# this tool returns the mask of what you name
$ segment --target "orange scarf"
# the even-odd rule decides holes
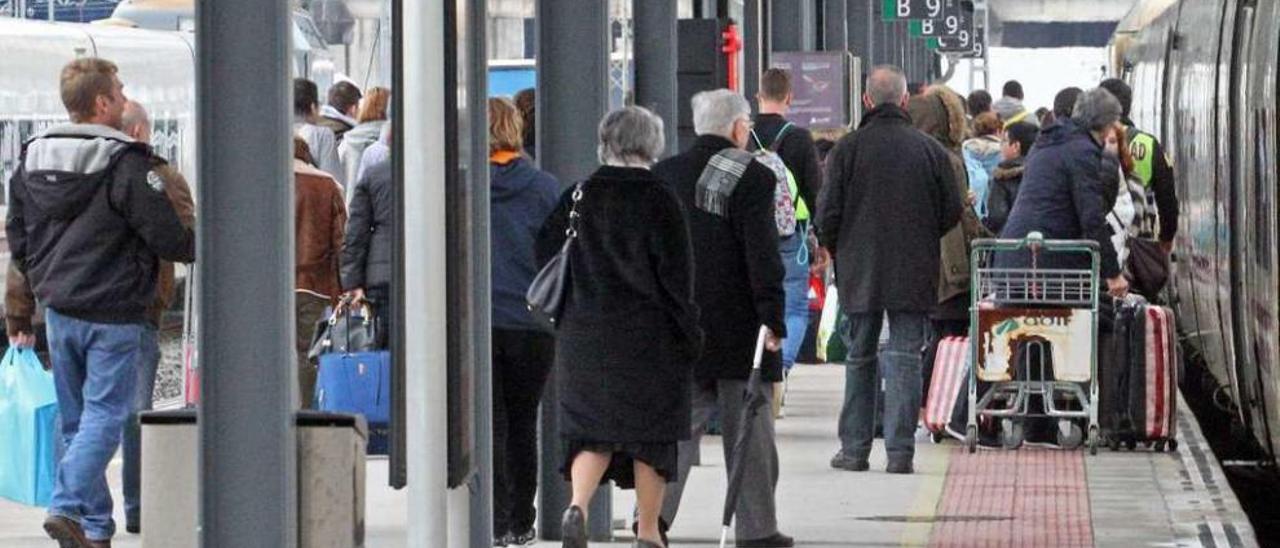
[[[490,162],[499,165],[505,165],[514,161],[520,157],[520,152],[516,151],[502,150],[491,152],[490,158]]]

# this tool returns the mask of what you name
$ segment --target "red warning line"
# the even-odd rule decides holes
[[[957,447],[952,454],[936,521],[931,532],[930,547],[955,547],[1094,546],[1083,452],[1025,448],[1015,451],[981,451],[971,455],[962,447]]]

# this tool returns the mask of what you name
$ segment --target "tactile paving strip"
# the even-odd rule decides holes
[[[939,547],[1054,546],[1094,546],[1083,451],[1061,451],[1026,447],[1016,451],[981,451],[970,455],[964,447],[957,447],[953,452],[929,545]]]

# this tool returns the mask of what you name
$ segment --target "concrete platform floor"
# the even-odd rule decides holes
[[[830,470],[827,462],[836,448],[835,426],[842,394],[843,370],[838,366],[802,366],[792,378],[785,417],[777,425],[782,472],[778,492],[780,528],[806,547],[914,546],[1090,546],[1117,547],[1158,546],[1257,546],[1250,526],[1190,413],[1184,410],[1179,421],[1181,443],[1177,453],[1112,453],[1104,448],[1098,455],[1031,448],[1010,452],[985,450],[969,456],[956,442],[935,445],[919,437],[915,476],[892,476],[884,473],[884,454],[878,444],[872,454],[872,471],[857,474]],[[693,469],[683,510],[671,532],[672,546],[716,546],[725,478],[719,438],[708,437],[703,444],[703,466]],[[404,528],[409,516],[405,493],[385,488],[386,460],[370,460],[368,478],[367,547],[394,548],[405,546]],[[52,546],[39,529],[44,511],[0,500],[0,548]],[[629,517],[632,505],[631,493],[615,490],[615,523]],[[117,497],[117,520],[121,520],[118,461],[108,473]],[[139,536],[120,534],[113,543],[118,548],[141,547]],[[629,531],[617,531],[619,541],[592,546],[630,547]],[[543,542],[538,547],[555,547],[559,543]]]

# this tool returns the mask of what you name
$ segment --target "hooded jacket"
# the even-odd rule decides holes
[[[1038,118],[1028,111],[1025,107],[1022,100],[1012,97],[1004,96],[993,103],[992,108],[1006,125],[1019,122],[1026,122],[1039,127],[1039,122]]]
[[[938,141],[913,128],[910,115],[897,105],[883,104],[868,112],[858,130],[840,139],[828,157],[827,176],[819,197],[817,222],[819,242],[833,252],[841,306],[848,313],[875,313],[881,311],[928,313],[937,303],[940,240],[960,219],[962,206],[957,172],[949,154]]]
[[[998,235],[1005,225],[1016,200],[1025,167],[1025,157],[1019,157],[1001,163],[994,171],[987,202],[988,215],[984,222],[988,229]]]
[[[968,176],[969,187],[976,195],[975,213],[984,220],[989,213],[987,209],[987,199],[989,194],[993,172],[1001,161],[1001,152],[1002,144],[1000,138],[994,134],[969,139],[963,142],[962,155]]]
[[[945,148],[957,193],[963,201],[968,192],[968,173],[960,151],[968,130],[964,115],[964,103],[959,95],[944,87],[939,86],[911,99],[908,108],[916,128],[931,136]],[[964,317],[967,306],[958,298],[967,296],[970,282],[969,253],[969,242],[984,235],[984,230],[973,208],[966,206],[962,208],[959,224],[951,227],[944,235],[940,245],[941,263],[939,273],[937,302],[940,304],[955,300],[951,306],[934,310],[934,318],[943,319]]]
[[[1017,201],[1001,234],[1001,238],[1025,238],[1030,232],[1040,231],[1046,239],[1091,239],[1099,244],[1101,253],[1101,275],[1108,279],[1119,275],[1120,269],[1111,239],[1111,231],[1105,220],[1109,208],[1104,206],[1104,191],[1101,177],[1103,149],[1087,131],[1068,119],[1059,121],[1042,131],[1026,161]],[[1080,254],[1056,255],[1044,254],[1037,264],[1043,268],[1081,269],[1090,267],[1088,258]],[[996,258],[997,267],[1020,268],[1030,265],[1030,258],[1024,253],[1006,253]]]
[[[490,214],[492,313],[493,328],[521,330],[541,330],[527,309],[526,293],[537,272],[534,253],[538,232],[548,217],[558,205],[561,192],[560,183],[551,175],[537,169],[526,159],[518,157],[507,163],[490,163]]]
[[[49,129],[29,142],[24,149],[22,164],[11,180],[6,231],[13,264],[26,277],[37,300],[62,314],[87,321],[102,323],[141,323],[156,294],[160,259],[189,263],[195,260],[195,240],[192,230],[184,226],[166,194],[164,179],[154,171],[149,147],[112,128],[91,124],[69,124]]]
[[[362,123],[347,131],[338,145],[338,151],[339,159],[343,166],[344,180],[350,182],[346,186],[346,199],[349,203],[354,193],[354,188],[359,180],[359,170],[363,153],[369,146],[379,141],[385,126],[388,122],[384,119]]]

